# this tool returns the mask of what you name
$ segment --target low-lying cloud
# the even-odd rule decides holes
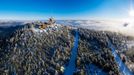
[[[129,24],[129,22],[119,21],[114,21],[108,20],[110,21],[106,20],[108,21],[104,20],[91,20],[87,21],[75,21],[75,23],[79,23],[79,26],[82,27],[90,29],[101,30],[108,31],[119,32],[126,35],[133,36],[134,36],[134,23],[130,22]]]

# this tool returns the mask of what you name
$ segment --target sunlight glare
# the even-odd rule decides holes
[[[130,10],[129,13],[130,16],[133,17],[134,17],[134,10]]]

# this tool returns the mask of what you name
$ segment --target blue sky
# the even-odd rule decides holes
[[[128,17],[128,12],[130,8],[130,1],[132,0],[0,0],[0,19],[21,19],[25,20],[30,19],[46,19],[50,17],[54,17],[58,19],[84,19],[101,18],[124,18]],[[134,2],[133,0],[132,1]]]

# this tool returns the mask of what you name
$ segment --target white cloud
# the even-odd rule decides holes
[[[126,21],[127,22],[123,21],[119,21],[115,20],[117,21],[107,20],[91,20],[87,21],[77,21],[74,23],[80,23],[80,25],[78,26],[90,29],[101,30],[107,31],[120,32],[120,33],[132,36],[134,36],[134,22],[130,21],[132,22]]]

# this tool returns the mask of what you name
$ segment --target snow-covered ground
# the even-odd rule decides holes
[[[31,28],[32,30],[33,31],[39,33],[46,32],[46,34],[49,30],[49,32],[54,31],[56,31],[60,29],[61,27],[61,25],[59,24],[54,24],[56,25],[52,25],[44,29],[35,28]]]

